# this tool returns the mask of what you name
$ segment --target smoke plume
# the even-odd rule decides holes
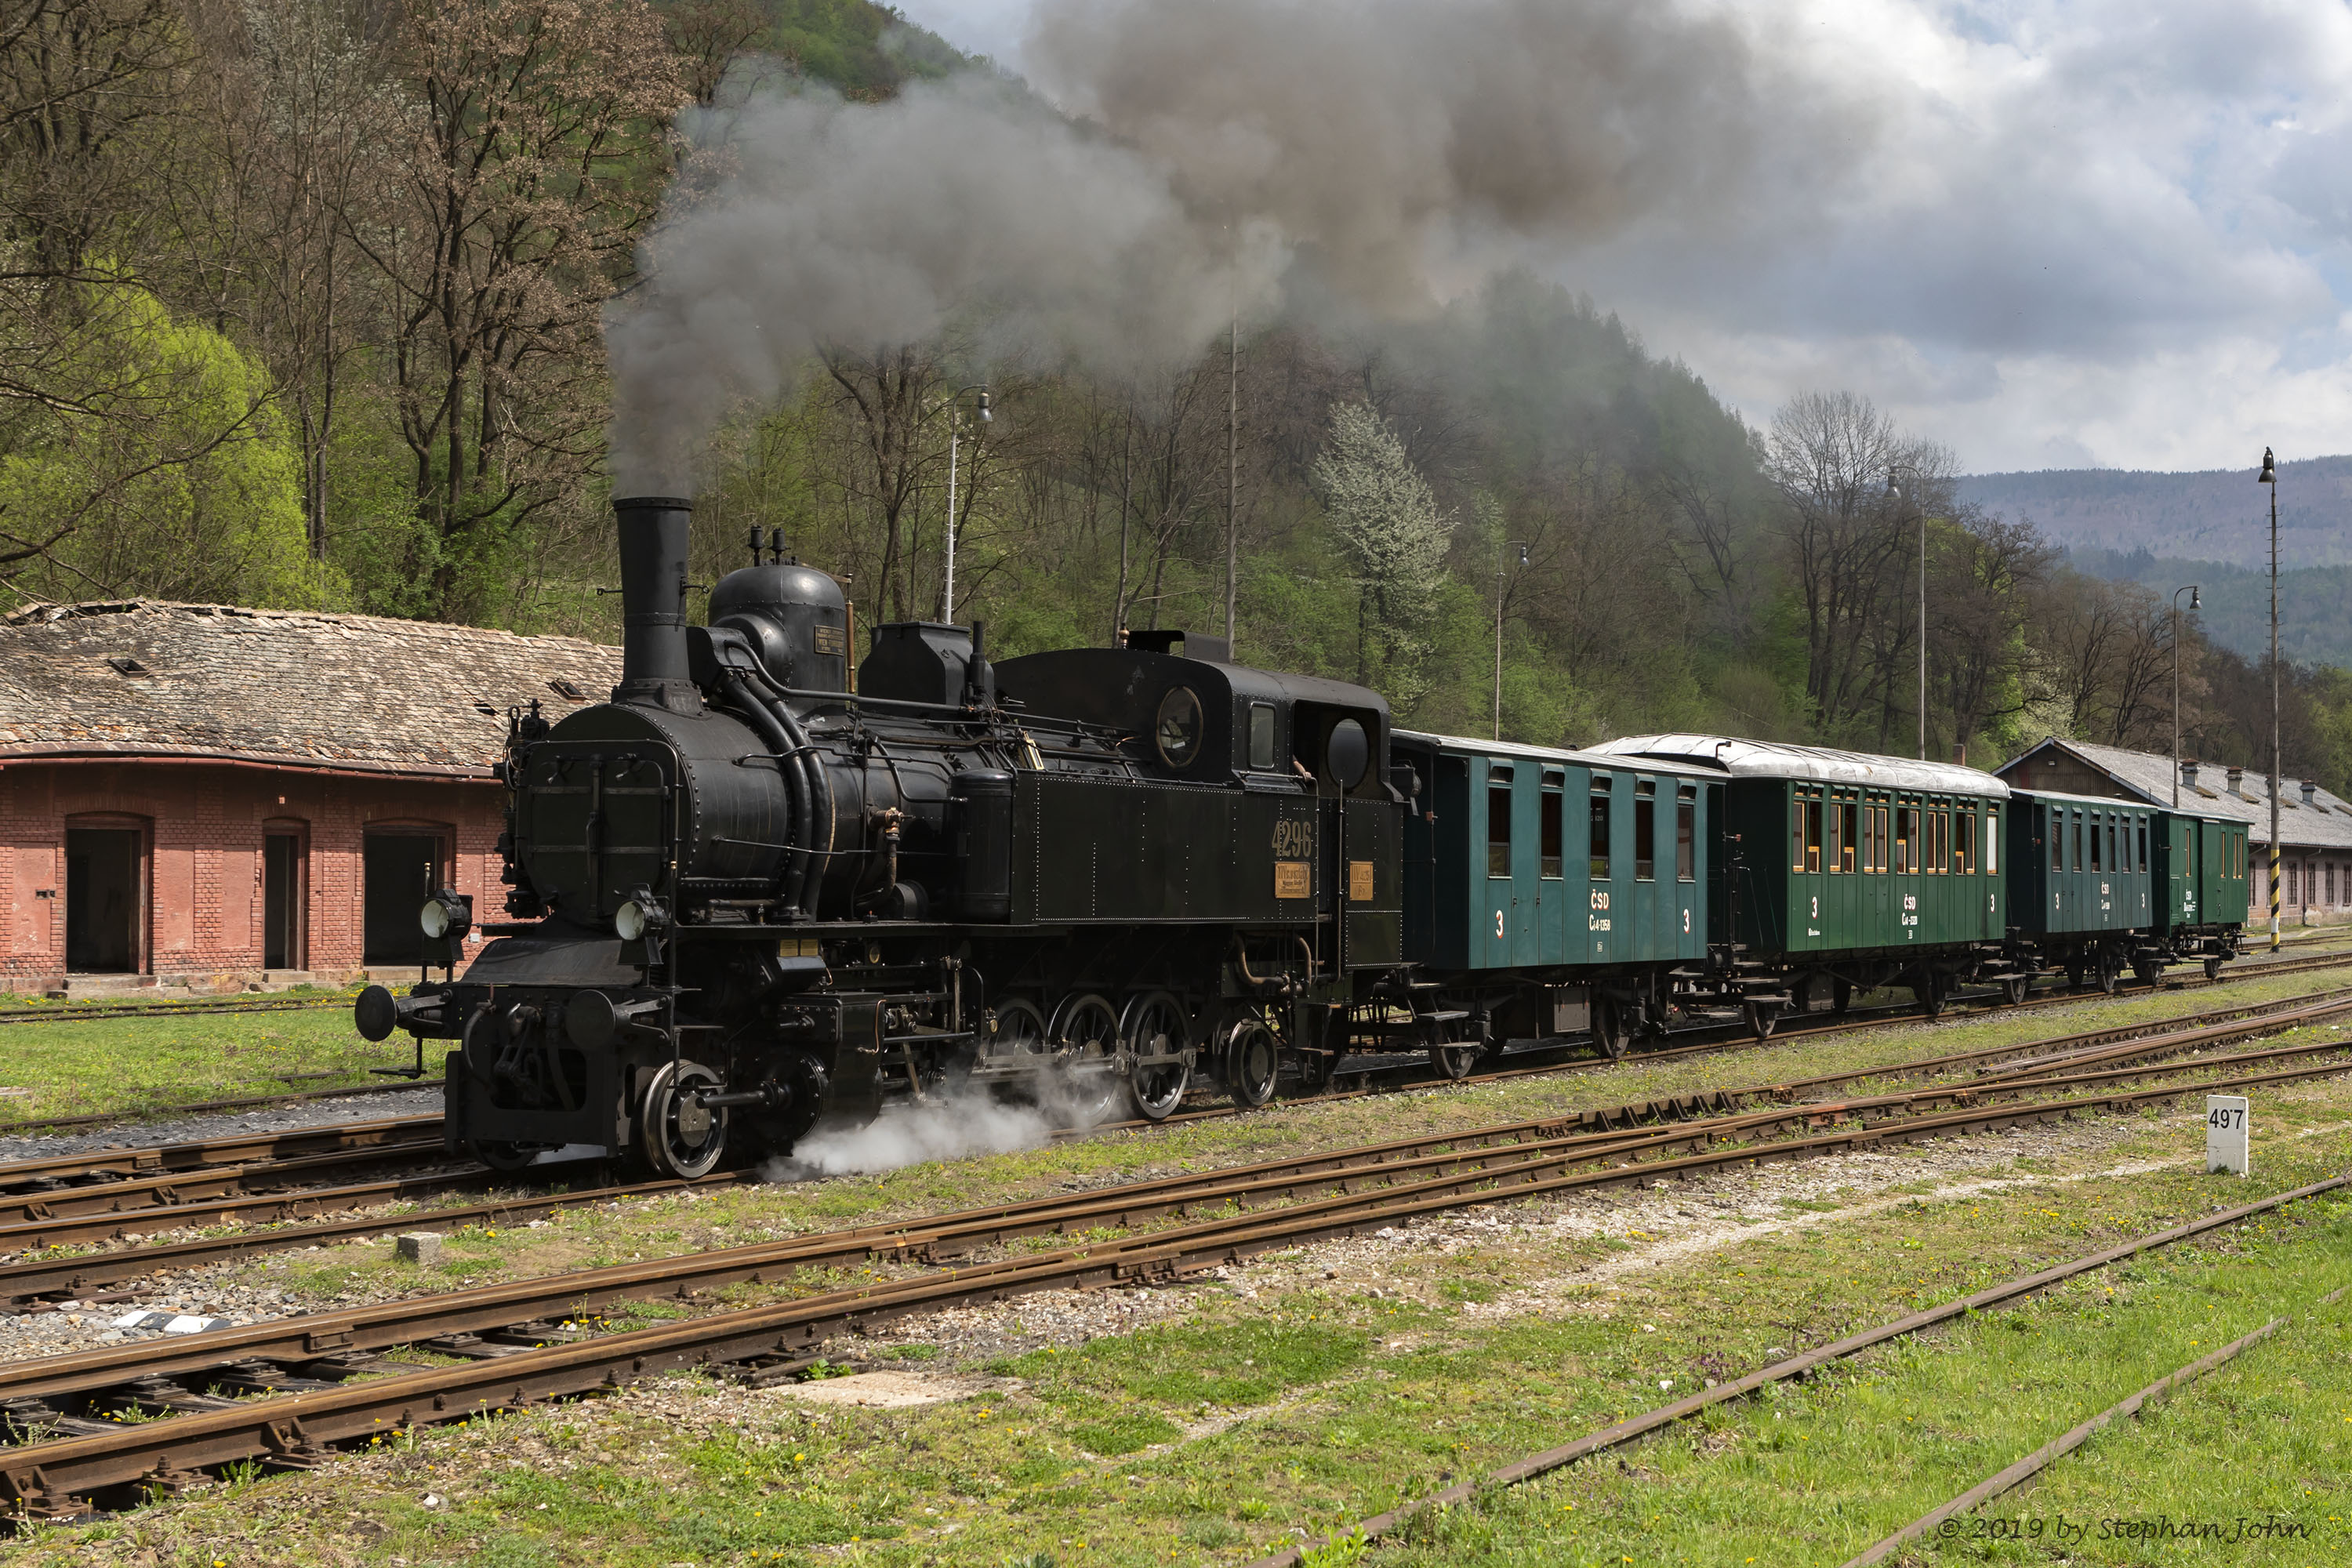
[[[1082,1109],[1049,1080],[1046,1098],[1036,1103],[1008,1102],[983,1087],[888,1104],[874,1121],[857,1127],[823,1127],[798,1141],[789,1156],[768,1161],[761,1168],[762,1178],[775,1183],[892,1170],[921,1163],[1008,1152],[1046,1145],[1059,1130],[1083,1130],[1088,1120]]]
[[[1278,300],[1286,268],[1310,268],[1318,289],[1375,316],[1416,314],[1502,264],[1604,239],[1646,221],[1703,227],[1851,161],[1866,116],[1771,45],[1755,12],[1631,0],[1040,0],[1027,54],[1055,109],[1013,83],[975,74],[911,85],[890,101],[849,103],[815,90],[751,101],[731,128],[730,176],[677,204],[646,248],[647,284],[607,313],[615,391],[614,460],[621,491],[659,492],[685,483],[690,453],[734,403],[772,399],[825,343],[867,352],[969,326],[986,348],[1024,350],[1126,373],[1195,355],[1235,311],[1258,316]]]

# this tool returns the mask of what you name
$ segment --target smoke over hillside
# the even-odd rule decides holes
[[[613,462],[623,494],[680,488],[692,448],[738,399],[773,397],[822,343],[862,349],[923,339],[961,320],[996,344],[1068,353],[1095,369],[1136,370],[1195,354],[1235,309],[1257,316],[1276,303],[1286,268],[1303,264],[1350,304],[1376,314],[1415,313],[1534,243],[1591,242],[1648,219],[1697,226],[1811,163],[1813,150],[1861,126],[1732,14],[1596,0],[1045,0],[1029,53],[1066,118],[1013,85],[973,77],[914,85],[887,103],[850,103],[816,92],[755,100],[731,128],[732,172],[669,213],[646,251],[647,284],[608,311],[607,338],[616,388]]]

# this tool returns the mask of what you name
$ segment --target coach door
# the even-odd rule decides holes
[[[1575,962],[1583,951],[1580,931],[1574,950],[1570,945],[1571,919],[1580,912],[1573,910],[1565,850],[1570,822],[1567,810],[1566,774],[1562,770],[1543,768],[1538,808],[1538,963],[1544,964]]]
[[[1673,892],[1675,926],[1671,950],[1681,959],[1696,959],[1704,956],[1706,933],[1699,901],[1698,853],[1701,827],[1697,785],[1677,782],[1675,791],[1673,857]]]
[[[1589,962],[1612,963],[1623,949],[1616,938],[1621,879],[1630,872],[1631,825],[1617,798],[1617,777],[1596,770],[1591,775],[1587,805],[1587,907],[1584,911]]]

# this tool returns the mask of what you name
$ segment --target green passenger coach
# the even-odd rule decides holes
[[[1622,1046],[1622,1033],[1637,1026],[1663,1026],[1665,983],[1672,971],[1704,960],[1710,913],[1705,869],[1714,807],[1704,779],[1669,763],[1401,731],[1392,732],[1392,758],[1418,774],[1423,809],[1405,822],[1402,868],[1406,948],[1435,973],[1475,985],[1482,976],[1533,979],[1552,987],[1554,1004],[1580,1018],[1585,1005],[1599,1005],[1590,1025],[1607,1045]]]
[[[1722,795],[1708,929],[1712,965],[1761,1026],[1775,1009],[1828,999],[1842,1007],[1854,990],[1906,984],[1933,1012],[1960,977],[1995,980],[2021,994],[2026,981],[2001,956],[2008,919],[2003,830],[2011,789],[1992,774],[1965,767],[1802,746],[1699,735],[1624,737],[1591,749],[1597,753],[1687,769],[1716,780]]]

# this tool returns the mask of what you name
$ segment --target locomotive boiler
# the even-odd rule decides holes
[[[1389,709],[1363,688],[1234,666],[1217,638],[1138,632],[1126,646],[987,660],[981,625],[884,624],[852,679],[850,609],[833,577],[767,551],[713,586],[705,626],[686,617],[688,501],[656,498],[617,501],[624,599],[624,673],[610,700],[553,723],[518,712],[499,771],[509,791],[505,914],[465,973],[399,995],[371,986],[355,1008],[361,1033],[446,1040],[446,1140],[504,1169],[552,1154],[637,1152],[656,1172],[691,1178],[736,1152],[785,1152],[820,1122],[870,1120],[887,1100],[989,1090],[1054,1099],[1075,1118],[1168,1114],[1202,1073],[1247,1104],[1270,1099],[1283,1055],[1309,1075],[1345,1042],[1348,1006],[1400,964],[1399,844],[1404,801],[1387,775]],[[453,966],[474,915],[466,899],[443,892],[421,914],[430,948]]]

